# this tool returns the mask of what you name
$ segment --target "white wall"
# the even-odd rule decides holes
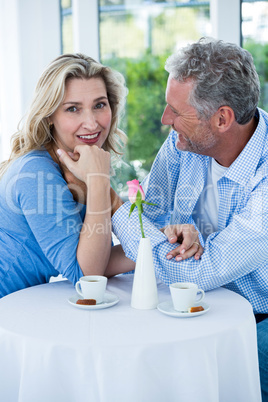
[[[72,0],[73,20],[74,44],[74,52],[78,52],[83,53],[99,61],[100,60],[99,47],[99,27],[98,4],[98,0]]]
[[[34,88],[41,73],[45,66],[54,58],[60,54],[60,12],[58,0],[0,0],[0,111],[1,133],[1,146],[0,159],[6,159],[10,151],[10,137],[16,131],[18,123],[24,114],[33,94]]]
[[[210,0],[210,16],[212,27],[212,37],[223,40],[227,42],[231,42],[240,45],[240,0]]]

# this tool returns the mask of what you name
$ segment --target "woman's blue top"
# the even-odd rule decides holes
[[[61,173],[59,166],[53,160],[46,150],[31,152],[15,160],[11,165],[0,181],[0,297],[23,288],[48,282],[51,276],[61,274],[74,284],[83,274],[76,258],[76,254],[80,231],[84,220],[86,207],[74,201],[73,197]]]

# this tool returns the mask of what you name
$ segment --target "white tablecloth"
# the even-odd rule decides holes
[[[91,311],[81,310],[69,304],[67,299],[75,294],[74,287],[67,281],[57,282],[25,289],[0,299],[0,401],[5,402],[153,402],[261,402],[259,381],[255,322],[250,304],[237,294],[222,288],[206,293],[206,300],[211,309],[206,314],[192,318],[176,318],[164,315],[157,310],[136,310],[130,307],[130,300],[133,275],[117,276],[109,280],[107,291],[117,294],[120,299],[118,304],[107,309]],[[159,302],[170,299],[169,288],[163,284],[158,284]]]

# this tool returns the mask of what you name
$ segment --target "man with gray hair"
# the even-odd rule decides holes
[[[146,236],[151,238],[156,275],[167,284],[179,281],[194,281],[201,289],[208,290],[223,286],[244,296],[252,305],[257,323],[260,371],[263,401],[268,401],[268,213],[268,113],[257,107],[260,93],[259,79],[250,53],[236,45],[204,37],[197,42],[182,49],[167,60],[166,69],[169,74],[166,93],[166,105],[161,122],[173,128],[160,150],[149,174],[142,184],[147,199],[159,206],[152,208],[144,206],[143,223]],[[135,262],[140,238],[138,216],[134,213],[128,218],[130,204],[116,201],[117,209],[112,217],[113,231],[119,239],[127,257]],[[182,244],[174,246],[174,240],[179,241],[183,233],[184,224],[188,228],[195,227],[199,234],[200,245],[194,242],[191,247],[195,247],[197,257],[188,258],[188,251]],[[163,233],[157,229],[156,220],[162,215],[168,214],[171,210],[173,223]]]

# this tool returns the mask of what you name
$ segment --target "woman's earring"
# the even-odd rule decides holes
[[[48,124],[50,133],[52,132],[54,126],[53,123],[49,122],[51,123]]]

